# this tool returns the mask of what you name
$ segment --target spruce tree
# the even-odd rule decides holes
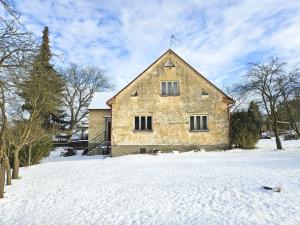
[[[19,156],[20,151],[25,151],[24,153],[29,156],[29,151],[25,150],[29,145],[34,147],[36,143],[35,142],[40,140],[41,137],[46,137],[50,138],[50,134],[52,133],[52,116],[57,114],[61,105],[62,100],[63,81],[55,70],[50,62],[51,58],[51,53],[49,44],[48,29],[46,26],[43,33],[43,38],[41,46],[33,62],[32,67],[28,72],[28,74],[24,72],[24,77],[17,80],[16,85],[21,97],[24,101],[23,110],[27,112],[27,117],[14,121],[14,126],[11,127],[9,136],[11,145],[13,150],[13,169],[12,178],[14,179],[18,178],[20,161]],[[50,145],[48,149],[42,149],[37,153],[44,155],[50,150]]]
[[[63,80],[54,68],[50,61],[51,61],[52,55],[50,48],[49,39],[49,32],[48,27],[45,27],[43,31],[42,43],[36,56],[34,60],[33,65],[32,71],[27,82],[28,89],[24,88],[23,95],[26,101],[25,105],[25,109],[30,110],[30,103],[29,99],[30,91],[30,86],[38,84],[43,86],[44,91],[43,98],[46,98],[47,105],[41,106],[41,116],[44,129],[49,129],[53,127],[56,121],[55,120],[59,115],[62,102],[62,94],[64,85]]]
[[[259,109],[259,108],[258,104],[254,101],[251,101],[248,110],[248,114],[253,122],[254,128],[253,127],[254,131],[254,135],[256,131],[256,134],[260,139],[261,135],[262,119],[262,115]]]

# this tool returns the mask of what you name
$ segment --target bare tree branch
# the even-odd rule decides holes
[[[87,116],[88,112],[88,107],[92,99],[95,92],[100,91],[105,91],[110,89],[113,87],[108,79],[105,75],[105,71],[99,67],[91,66],[79,66],[75,64],[71,64],[67,69],[61,71],[62,75],[65,80],[66,85],[64,99],[63,99],[67,117],[64,119],[68,126],[67,128],[69,136],[70,137],[75,131],[76,126]]]
[[[279,119],[278,110],[280,106],[284,100],[286,95],[290,92],[289,90],[292,84],[295,83],[295,79],[299,76],[299,73],[293,72],[286,72],[287,63],[279,60],[278,58],[272,58],[266,63],[251,63],[249,70],[245,77],[245,83],[237,86],[236,90],[243,96],[250,94],[254,94],[259,95],[261,99],[265,110],[268,116],[272,121],[272,126],[276,139],[277,149],[282,149],[281,141],[280,141],[278,133],[278,123],[277,125]]]

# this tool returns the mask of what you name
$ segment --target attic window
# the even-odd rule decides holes
[[[177,81],[162,81],[161,86],[161,96],[178,96],[179,94],[179,82]]]
[[[169,58],[165,64],[164,67],[172,69],[170,68],[175,67],[175,65],[171,59]]]
[[[132,96],[134,96],[132,97],[138,96],[138,93],[136,89],[131,95]]]
[[[201,93],[202,96],[208,96],[208,92],[207,91],[203,89]]]

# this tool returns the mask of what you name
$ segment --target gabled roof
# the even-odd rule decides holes
[[[211,85],[217,90],[224,95],[224,97],[228,99],[228,100],[233,102],[234,100],[226,94],[220,89],[211,82],[201,74],[189,64],[173,51],[174,50],[169,49],[163,54],[149,66],[141,73],[134,79],[129,83],[115,95],[106,102],[107,106],[108,104],[109,106],[111,101],[131,84],[140,77],[150,68],[157,62],[167,54],[169,53],[173,54],[178,58],[191,69],[198,75],[208,82]]]
[[[108,100],[116,94],[116,92],[95,92],[95,93],[90,104],[88,108],[88,110],[97,109],[110,109],[110,107],[106,104],[107,100]]]

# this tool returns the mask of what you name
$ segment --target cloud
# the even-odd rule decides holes
[[[112,77],[118,88],[122,87],[142,71],[165,51],[169,48],[169,37],[174,34],[177,40],[172,48],[200,72],[213,82],[222,88],[240,79],[245,72],[247,63],[259,61],[271,56],[278,56],[292,63],[299,63],[300,31],[300,1],[296,0],[261,0],[225,1],[215,0],[211,1],[195,0],[186,1],[182,0],[124,1],[76,1],[66,0],[60,1],[24,0],[14,2],[16,9],[22,13],[22,18],[28,29],[32,31],[39,39],[44,25],[48,25],[51,33],[51,45],[54,52],[61,57],[54,58],[57,64],[65,64],[69,62],[98,65],[105,68],[108,75]]]

